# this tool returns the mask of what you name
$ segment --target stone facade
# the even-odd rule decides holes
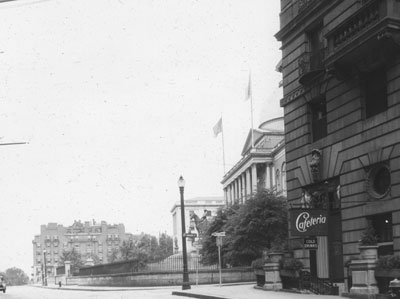
[[[64,227],[63,225],[55,223],[50,223],[46,225],[41,225],[41,234],[35,236],[33,242],[33,268],[34,280],[37,281],[41,279],[44,265],[44,257],[46,257],[46,268],[48,277],[55,275],[55,268],[59,265],[60,257],[64,250],[70,250],[74,248],[81,254],[83,258],[88,258],[96,255],[102,263],[108,263],[108,256],[114,248],[119,248],[123,240],[127,240],[131,238],[131,234],[125,232],[125,228],[123,224],[111,225],[104,221],[97,223],[95,221],[87,222],[75,221],[72,226]]]
[[[291,237],[291,244],[296,250],[296,255],[302,259],[313,275],[331,280],[346,288],[346,273],[343,265],[349,260],[358,256],[358,240],[370,221],[380,237],[378,254],[400,253],[400,28],[400,2],[395,0],[380,1],[376,0],[349,1],[331,0],[281,0],[281,27],[276,36],[282,43],[282,68],[284,97],[280,105],[284,107],[287,184],[287,198],[291,205],[301,207],[304,194],[321,207],[329,210],[329,230],[327,236],[318,236],[320,247],[316,250],[302,250],[302,238]],[[319,158],[313,155],[319,152]]]
[[[252,132],[250,131],[243,147],[241,160],[236,163],[224,176],[222,180],[223,187],[226,206],[230,206],[235,203],[243,204],[248,199],[256,192],[258,188],[262,188],[270,190],[281,196],[286,196],[286,173],[285,152],[284,129],[283,116],[263,122],[258,128],[253,130],[254,146],[252,148],[251,139]]]

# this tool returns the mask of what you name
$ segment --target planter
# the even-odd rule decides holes
[[[288,251],[284,251],[283,257],[288,258],[292,258],[294,254],[293,255],[293,251],[286,250]]]
[[[368,245],[366,246],[359,246],[360,256],[363,259],[377,259],[378,246],[376,245]]]
[[[273,253],[269,253],[268,255],[272,263],[278,263],[279,261],[283,256],[283,252],[271,252]]]
[[[282,269],[280,271],[280,276],[289,277],[294,277],[292,278],[299,277],[299,271],[296,270]]]

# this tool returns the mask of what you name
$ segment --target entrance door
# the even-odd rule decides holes
[[[310,260],[310,273],[312,277],[317,277],[317,261],[316,250],[309,250]]]

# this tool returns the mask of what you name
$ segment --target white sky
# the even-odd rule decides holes
[[[40,232],[40,225],[55,222],[68,226],[75,220],[104,220],[110,223],[124,223],[128,233],[172,233],[172,219],[170,210],[179,197],[177,181],[181,173],[186,180],[185,199],[200,196],[223,196],[221,182],[223,173],[221,135],[214,139],[212,130],[222,113],[225,142],[226,169],[230,169],[238,160],[250,126],[250,101],[244,102],[249,72],[251,68],[255,126],[261,121],[283,115],[279,103],[281,92],[278,87],[281,75],[274,70],[280,59],[279,44],[273,36],[279,29],[279,1],[251,0],[41,0],[21,0],[0,5],[0,143],[26,141],[30,144],[0,147],[1,232],[0,271],[13,266],[21,268],[29,274],[32,263],[32,238]]]

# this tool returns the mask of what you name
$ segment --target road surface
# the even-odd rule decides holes
[[[0,299],[4,298],[17,299],[86,299],[84,298],[93,299],[128,299],[135,298],[154,299],[158,298],[173,299],[183,298],[184,297],[173,296],[171,291],[180,290],[179,286],[175,289],[168,288],[164,289],[140,290],[121,290],[109,291],[111,290],[103,291],[81,291],[73,290],[51,289],[42,288],[31,286],[8,286],[5,294],[0,293]]]

